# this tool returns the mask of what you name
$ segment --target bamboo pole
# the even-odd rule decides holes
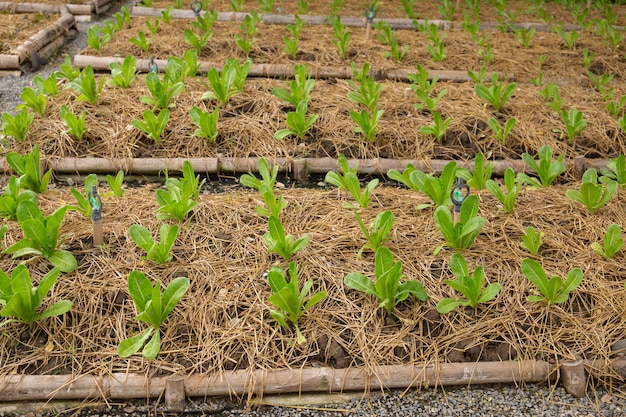
[[[4,70],[13,69],[20,69],[19,55],[15,55],[5,54],[0,54],[0,69]]]
[[[266,24],[293,24],[295,21],[295,15],[291,14],[263,14],[262,22]],[[386,19],[378,18],[373,19],[374,24],[383,20],[394,29],[416,29],[414,21],[410,19],[390,18]],[[162,12],[166,9],[162,9],[143,7],[132,7],[131,17],[160,17]],[[244,12],[217,12],[217,21],[243,21],[248,14]],[[329,25],[328,16],[314,15],[298,15],[306,24]],[[351,17],[347,16],[342,18],[342,23],[348,27],[365,27],[365,23],[363,17]],[[174,9],[171,16],[176,19],[196,19],[195,13],[190,10]],[[452,26],[452,21],[433,19],[428,22],[437,25],[439,30],[449,30]],[[416,24],[424,24],[424,20],[417,20]]]
[[[60,37],[69,36],[71,30],[76,28],[76,22],[75,17],[71,14],[67,14],[58,19],[53,25],[36,33],[21,45],[16,48],[16,53],[19,58],[19,62],[22,63],[29,58],[31,54],[30,51],[33,50],[37,52],[55,39]]]
[[[4,2],[0,2],[0,10],[5,10],[11,13],[60,13],[60,5],[49,4],[39,3],[22,3]]]
[[[243,158],[131,158],[125,159],[85,158],[69,157],[44,159],[42,172],[51,169],[58,174],[115,173],[120,170],[128,174],[144,175],[157,174],[165,171],[172,172],[181,172],[183,163],[188,160],[196,173],[213,174],[228,174],[258,172],[258,157]],[[363,160],[352,159],[347,161],[351,168],[357,167],[357,173],[361,175],[385,175],[391,169],[402,171],[410,164],[420,171],[440,173],[450,161],[434,159],[428,160],[401,160],[378,158]],[[301,177],[303,173],[324,174],[330,171],[338,171],[340,168],[337,160],[333,158],[277,158],[268,160],[271,166],[278,165],[280,171],[286,173],[297,173]],[[510,167],[517,173],[522,172],[533,173],[523,160],[496,160],[487,162],[493,165],[492,175],[503,176],[505,170]],[[594,168],[599,171],[607,168],[608,160],[584,160],[583,169]],[[471,170],[474,166],[473,161],[455,161],[459,167]],[[0,170],[6,173],[10,173],[10,167],[3,157],[0,161]],[[580,159],[563,160],[567,168],[572,170],[576,160],[580,167]]]
[[[273,394],[311,392],[367,391],[373,389],[392,389],[397,388],[479,384],[535,382],[545,381],[554,370],[554,366],[544,361],[516,361],[439,364],[435,365],[395,365],[374,367],[369,373],[365,368],[336,369],[327,367],[271,370],[238,370],[209,375],[195,374],[174,379],[183,382],[185,396],[192,397],[219,396],[257,394]],[[159,397],[164,396],[168,382],[173,380],[171,376],[148,377],[144,374],[116,374],[103,376],[87,375],[78,376],[66,375],[11,375],[0,377],[0,401],[30,401],[104,398],[114,400]]]
[[[287,64],[252,64],[248,76],[253,77],[286,78],[293,78],[295,65]],[[321,79],[349,79],[353,77],[352,69],[347,66],[323,66],[309,65],[309,72],[312,78]],[[108,71],[111,62],[123,63],[123,57],[105,57],[85,55],[74,55],[74,65],[78,68],[83,68],[90,65],[95,71]],[[415,70],[403,68],[380,69],[372,68],[369,74],[378,80],[388,79],[398,81],[409,82],[409,74],[415,73]],[[439,81],[460,82],[466,82],[470,81],[466,71],[436,70],[429,70],[429,78],[438,77]],[[199,73],[207,73],[211,68],[222,69],[223,63],[207,62],[199,62]],[[149,72],[149,60],[139,58],[136,62],[137,69],[142,72]],[[168,61],[161,59],[153,60],[162,71],[166,66]],[[513,75],[499,74],[500,79],[514,80]],[[485,76],[490,78],[492,73],[489,73]]]

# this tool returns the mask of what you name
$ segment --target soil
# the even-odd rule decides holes
[[[51,25],[60,18],[58,14],[27,13],[11,14],[0,11],[0,53],[5,54],[10,54],[14,48],[22,44],[33,35],[39,31]]]

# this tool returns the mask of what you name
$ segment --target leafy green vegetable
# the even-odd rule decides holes
[[[329,171],[326,175],[324,181],[341,189],[348,190],[361,208],[365,208],[369,204],[371,194],[379,182],[378,179],[373,179],[367,184],[361,193],[360,183],[357,174],[357,167],[350,169],[348,162],[343,154],[339,154],[338,162],[343,173],[343,175],[333,171]],[[347,207],[352,208],[349,204]]]
[[[543,232],[538,232],[532,227],[530,226],[526,228],[525,233],[522,237],[522,241],[520,244],[521,247],[529,251],[531,254],[536,256],[542,243]]]
[[[118,197],[122,197],[124,193],[124,189],[122,187],[124,180],[124,172],[120,169],[114,177],[107,173],[106,180],[108,185],[111,191],[105,194],[105,197],[109,196],[114,195]]]
[[[79,74],[79,75],[70,82],[66,87],[72,89],[79,94],[76,100],[79,101],[87,101],[89,104],[96,105],[106,81],[104,76],[100,78],[100,82],[97,84],[93,68],[90,66],[86,66]]]
[[[459,222],[454,223],[452,214],[447,206],[438,206],[434,213],[434,221],[436,226],[446,240],[446,243],[435,250],[433,254],[437,254],[443,247],[448,246],[455,250],[462,250],[470,247],[482,229],[485,221],[483,217],[478,216],[478,197],[475,195],[470,195],[462,202],[460,212]]]
[[[493,73],[491,80],[491,84],[489,87],[483,83],[479,83],[475,85],[475,92],[477,96],[483,99],[493,106],[497,112],[506,102],[514,93],[517,88],[517,84],[513,82],[505,85],[504,83],[499,81],[497,73]]]
[[[504,184],[507,192],[502,191],[501,187],[493,180],[488,180],[485,185],[487,190],[498,199],[503,206],[504,210],[509,213],[513,213],[514,206],[521,187],[520,181],[517,181],[514,170],[510,166],[505,170],[504,177]]]
[[[362,133],[370,143],[373,143],[378,131],[378,123],[385,111],[376,109],[375,112],[369,113],[367,109],[363,109],[359,112],[355,110],[350,110],[350,116],[357,125],[354,130],[355,133]]]
[[[624,241],[621,237],[621,231],[619,225],[613,223],[608,227],[606,232],[605,232],[602,245],[598,242],[593,242],[590,247],[598,254],[610,260],[616,253],[620,251],[624,244]]]
[[[64,123],[68,129],[62,132],[69,134],[73,136],[78,140],[82,140],[85,130],[84,124],[85,126],[86,111],[82,109],[80,116],[77,116],[69,110],[67,106],[62,105],[60,109],[60,116]]]
[[[527,258],[522,261],[521,266],[522,273],[535,285],[542,295],[529,295],[526,300],[533,302],[540,301],[546,301],[549,305],[554,304],[561,304],[567,301],[570,292],[577,288],[582,281],[583,277],[583,271],[579,268],[574,268],[570,270],[564,282],[559,276],[548,277],[540,264],[533,260]]]
[[[17,208],[16,217],[24,235],[22,239],[5,249],[3,253],[8,253],[13,254],[13,258],[29,255],[41,256],[45,257],[55,266],[59,267],[62,272],[71,272],[77,267],[77,263],[76,259],[71,252],[64,250],[58,249],[60,234],[60,230],[65,214],[69,207],[65,206],[60,207],[48,216],[44,217],[36,204],[29,200],[20,202]]]
[[[23,201],[29,201],[36,205],[38,204],[37,194],[33,191],[27,190],[20,192],[20,179],[11,175],[2,195],[0,195],[0,218],[12,220],[16,219],[18,205]]]
[[[145,84],[152,96],[146,95],[141,96],[140,101],[145,104],[153,105],[152,112],[160,109],[164,110],[175,106],[173,99],[185,90],[185,84],[181,81],[173,81],[174,75],[165,75],[162,82],[159,78],[158,74],[151,72],[146,76]],[[145,118],[145,111],[144,113],[144,120]]]
[[[199,128],[194,131],[193,135],[207,139],[210,142],[215,142],[218,135],[217,124],[219,116],[219,108],[217,107],[212,111],[214,112],[202,111],[198,106],[192,106],[189,112],[191,118]]]
[[[111,62],[109,66],[111,77],[106,84],[110,86],[115,86],[123,88],[128,88],[131,86],[135,79],[137,71],[136,66],[136,58],[132,55],[127,55],[121,63],[115,62]]]
[[[296,341],[299,345],[307,341],[298,326],[298,321],[301,316],[314,306],[323,300],[326,296],[326,291],[318,291],[311,296],[305,304],[305,299],[311,290],[313,282],[309,280],[305,282],[301,291],[299,287],[296,264],[290,261],[289,268],[289,273],[290,279],[287,283],[283,269],[279,266],[273,266],[268,273],[268,282],[273,293],[269,298],[269,302],[278,308],[278,310],[271,310],[270,314],[281,326],[288,327],[287,319],[293,324],[297,336]]]
[[[291,135],[295,135],[300,139],[304,139],[305,135],[311,128],[320,115],[307,115],[308,106],[306,101],[302,100],[298,104],[295,112],[288,112],[286,120],[288,128],[286,129],[280,129],[276,131],[274,137],[279,140]]]
[[[70,206],[69,208],[73,210],[77,211],[87,218],[89,219],[91,215],[92,209],[89,200],[88,195],[91,191],[94,186],[97,186],[97,182],[98,183],[96,174],[90,174],[85,178],[84,191],[84,195],[74,188],[70,188],[71,193],[77,201],[77,206]]]
[[[448,285],[465,296],[465,298],[444,298],[437,303],[436,310],[441,314],[446,314],[461,306],[466,306],[475,307],[479,304],[488,302],[497,296],[501,289],[500,283],[493,283],[488,285],[483,289],[485,279],[485,275],[482,267],[477,267],[474,271],[472,275],[470,275],[467,264],[462,255],[455,253],[450,257],[450,266],[457,279],[445,281]]]
[[[195,208],[200,191],[205,181],[200,181],[200,175],[196,176],[192,166],[188,161],[183,162],[183,176],[181,179],[168,177],[166,181],[166,190],[160,189],[156,191],[156,199],[160,206],[157,210],[157,218],[162,220],[173,219],[181,221]]]
[[[626,183],[626,157],[623,155],[619,155],[618,157],[611,160],[607,163],[607,170],[600,171],[602,175],[599,180],[602,183],[608,183],[611,181],[616,181],[622,188]]]
[[[564,155],[560,155],[556,161],[552,161],[553,151],[552,147],[549,145],[543,145],[539,150],[538,154],[539,158],[539,164],[527,153],[522,153],[522,158],[529,167],[534,170],[538,178],[530,177],[523,173],[518,174],[518,178],[525,183],[531,186],[542,188],[549,187],[559,175],[565,171],[566,167],[563,161]]]
[[[56,267],[49,271],[39,282],[39,286],[33,286],[28,269],[24,264],[19,264],[13,271],[10,276],[3,271],[0,271],[0,305],[4,306],[0,312],[0,316],[5,317],[15,317],[17,320],[6,320],[1,323],[0,327],[16,321],[23,322],[27,324],[33,323],[44,318],[61,315],[70,310],[72,306],[72,302],[68,300],[62,300],[55,303],[39,314],[38,311],[44,299],[58,278],[60,272],[60,268]]]
[[[162,294],[160,284],[153,286],[144,274],[135,270],[130,273],[128,283],[129,293],[138,311],[137,320],[150,324],[149,328],[136,335],[121,341],[118,347],[118,355],[123,358],[131,356],[143,347],[142,354],[146,359],[154,359],[160,351],[161,347],[160,327],[165,321],[189,288],[189,280],[185,277],[177,277],[168,284]]]
[[[274,88],[271,93],[278,98],[287,102],[294,106],[298,106],[301,101],[305,101],[308,103],[310,99],[310,95],[315,83],[315,79],[310,78],[310,74],[308,69],[308,65],[296,65],[294,68],[294,79],[289,84],[290,89],[289,91],[283,88]]]
[[[392,179],[402,183],[412,189],[420,191],[426,194],[433,202],[436,207],[444,205],[451,205],[450,192],[456,180],[458,168],[455,161],[450,161],[443,169],[441,174],[438,178],[433,173],[427,174],[416,169],[412,164],[409,163],[401,175],[397,170],[392,169],[387,172],[387,176]],[[420,209],[431,206],[429,205],[425,205],[417,207]]]
[[[572,143],[578,134],[580,134],[586,127],[586,123],[581,112],[575,108],[571,107],[569,111],[561,110],[562,119],[565,125],[567,135],[570,143]]]
[[[274,216],[270,216],[268,220],[269,224],[269,231],[263,235],[263,241],[267,244],[269,252],[274,252],[280,255],[283,259],[288,260],[295,254],[306,247],[309,242],[308,236],[301,237],[296,240],[292,235],[286,235],[284,228],[280,220]]]
[[[14,115],[8,112],[2,112],[2,134],[6,136],[13,136],[19,143],[24,142],[29,131],[31,125],[34,120],[34,114],[30,113],[26,108],[23,108]]]
[[[15,109],[28,108],[34,110],[36,114],[41,115],[45,112],[47,103],[47,98],[45,94],[36,91],[29,87],[25,87],[22,91],[21,96],[20,96],[24,103],[18,105]]]
[[[164,264],[172,260],[171,250],[178,235],[179,227],[176,225],[171,226],[167,224],[162,224],[159,231],[160,235],[160,242],[155,240],[148,229],[138,224],[135,224],[130,227],[130,235],[134,242],[147,253],[146,259],[154,261],[160,264]]]
[[[156,144],[160,143],[161,136],[165,129],[169,120],[170,114],[169,109],[163,108],[156,116],[153,110],[145,110],[143,113],[143,120],[135,119],[131,121],[132,126],[145,133],[147,137],[153,139]]]
[[[270,172],[269,168],[269,164],[265,158],[260,158],[258,162],[258,170],[261,175],[261,181],[252,174],[243,174],[240,178],[240,183],[244,186],[260,190],[261,184],[265,184],[271,189],[273,189],[275,184],[279,168],[277,164],[274,164],[272,171]]]
[[[356,272],[349,273],[344,279],[344,284],[349,287],[377,297],[380,302],[379,307],[383,307],[389,315],[400,302],[406,300],[411,294],[423,302],[427,299],[426,291],[418,281],[410,280],[400,283],[400,281],[406,277],[402,274],[403,268],[401,261],[394,262],[393,256],[390,250],[384,247],[380,247],[375,254],[375,270],[376,282],[374,283],[366,276],[360,273]]]
[[[209,69],[207,73],[207,78],[210,84],[211,91],[204,93],[201,98],[202,100],[211,99],[217,99],[221,106],[224,107],[231,97],[242,91],[246,79],[252,65],[252,61],[248,60],[242,65],[237,60],[231,59],[227,59],[221,72],[214,68]]]
[[[369,249],[375,253],[385,242],[391,238],[390,234],[393,228],[394,218],[392,211],[383,211],[376,216],[371,227],[371,232],[368,230],[358,212],[354,211],[355,216],[363,233],[368,241],[359,251],[357,255],[360,259],[362,253],[365,249]]]
[[[614,196],[618,188],[618,183],[615,181],[610,181],[605,185],[597,183],[597,174],[595,169],[591,168],[586,171],[583,175],[580,190],[567,190],[566,193],[567,197],[577,202],[581,203],[588,208],[591,214],[595,214],[600,208],[604,207],[609,200]]]
[[[19,184],[21,189],[30,190],[38,194],[45,194],[53,170],[49,170],[41,177],[41,170],[40,153],[38,145],[35,145],[30,153],[23,156],[15,152],[8,152],[5,156],[7,162],[12,169],[19,176]]]
[[[469,171],[462,169],[458,169],[456,175],[466,181],[467,185],[473,189],[478,190],[485,189],[487,181],[491,179],[493,165],[491,162],[485,165],[485,156],[481,153],[475,154],[474,163],[474,167],[470,174]]]

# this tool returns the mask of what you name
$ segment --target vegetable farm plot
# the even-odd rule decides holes
[[[182,396],[352,389],[507,381],[562,381],[570,392],[581,396],[589,382],[620,388],[626,375],[622,353],[626,332],[623,238],[626,173],[626,92],[623,38],[624,5],[611,3],[571,4],[511,2],[498,6],[475,2],[428,4],[406,1],[380,5],[371,28],[344,25],[350,16],[360,18],[364,12],[350,2],[269,2],[232,2],[232,20],[217,19],[229,6],[218,2],[188,5],[153,2],[143,11],[123,9],[100,29],[89,29],[89,47],[48,79],[41,78],[23,92],[24,103],[15,114],[3,113],[5,188],[0,200],[3,229],[0,283],[4,337],[0,341],[5,381],[0,398],[12,400],[22,387],[14,375],[32,375],[68,391],[78,375],[95,376],[89,396],[161,396],[172,375],[205,379],[187,384]],[[206,173],[233,176],[240,184],[210,191]],[[131,184],[124,175],[157,173],[165,177],[165,183]],[[323,173],[323,181],[306,189],[296,187],[307,171]],[[72,188],[53,178],[60,173],[78,173],[85,179]],[[384,18],[408,19],[411,28],[393,28]],[[267,23],[265,17],[282,14],[292,20],[285,25]],[[321,24],[306,23],[313,13],[326,15],[336,13]]]

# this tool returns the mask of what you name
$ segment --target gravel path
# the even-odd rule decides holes
[[[588,396],[578,399],[571,397],[561,388],[551,389],[542,385],[531,384],[523,387],[507,386],[487,387],[411,390],[407,392],[395,391],[383,394],[377,391],[366,398],[359,394],[339,397],[344,401],[337,404],[327,404],[329,397],[322,397],[323,404],[319,404],[320,397],[312,396],[310,401],[318,405],[280,406],[234,404],[223,400],[189,401],[187,411],[180,415],[247,416],[278,417],[282,416],[319,417],[344,416],[535,416],[555,417],[560,416],[587,417],[595,416],[626,417],[626,386],[617,387],[622,392],[608,393],[605,389],[589,390]],[[44,78],[56,70],[66,54],[74,54],[86,47],[86,29],[96,23],[78,23],[78,35],[64,47],[61,53],[35,73],[26,73],[20,77],[0,77],[0,113],[6,111],[13,112],[16,105],[21,104],[20,93],[25,86],[33,86],[33,78],[38,75]],[[87,410],[66,415],[89,417],[104,417],[160,415],[162,411],[158,405],[139,401],[105,411]],[[0,417],[7,415],[22,415],[30,417],[60,415],[55,412],[47,413],[35,408],[31,411],[17,414],[8,407],[0,407]],[[274,404],[282,403],[286,397],[265,397],[264,402]],[[120,9],[118,5],[109,15]]]

